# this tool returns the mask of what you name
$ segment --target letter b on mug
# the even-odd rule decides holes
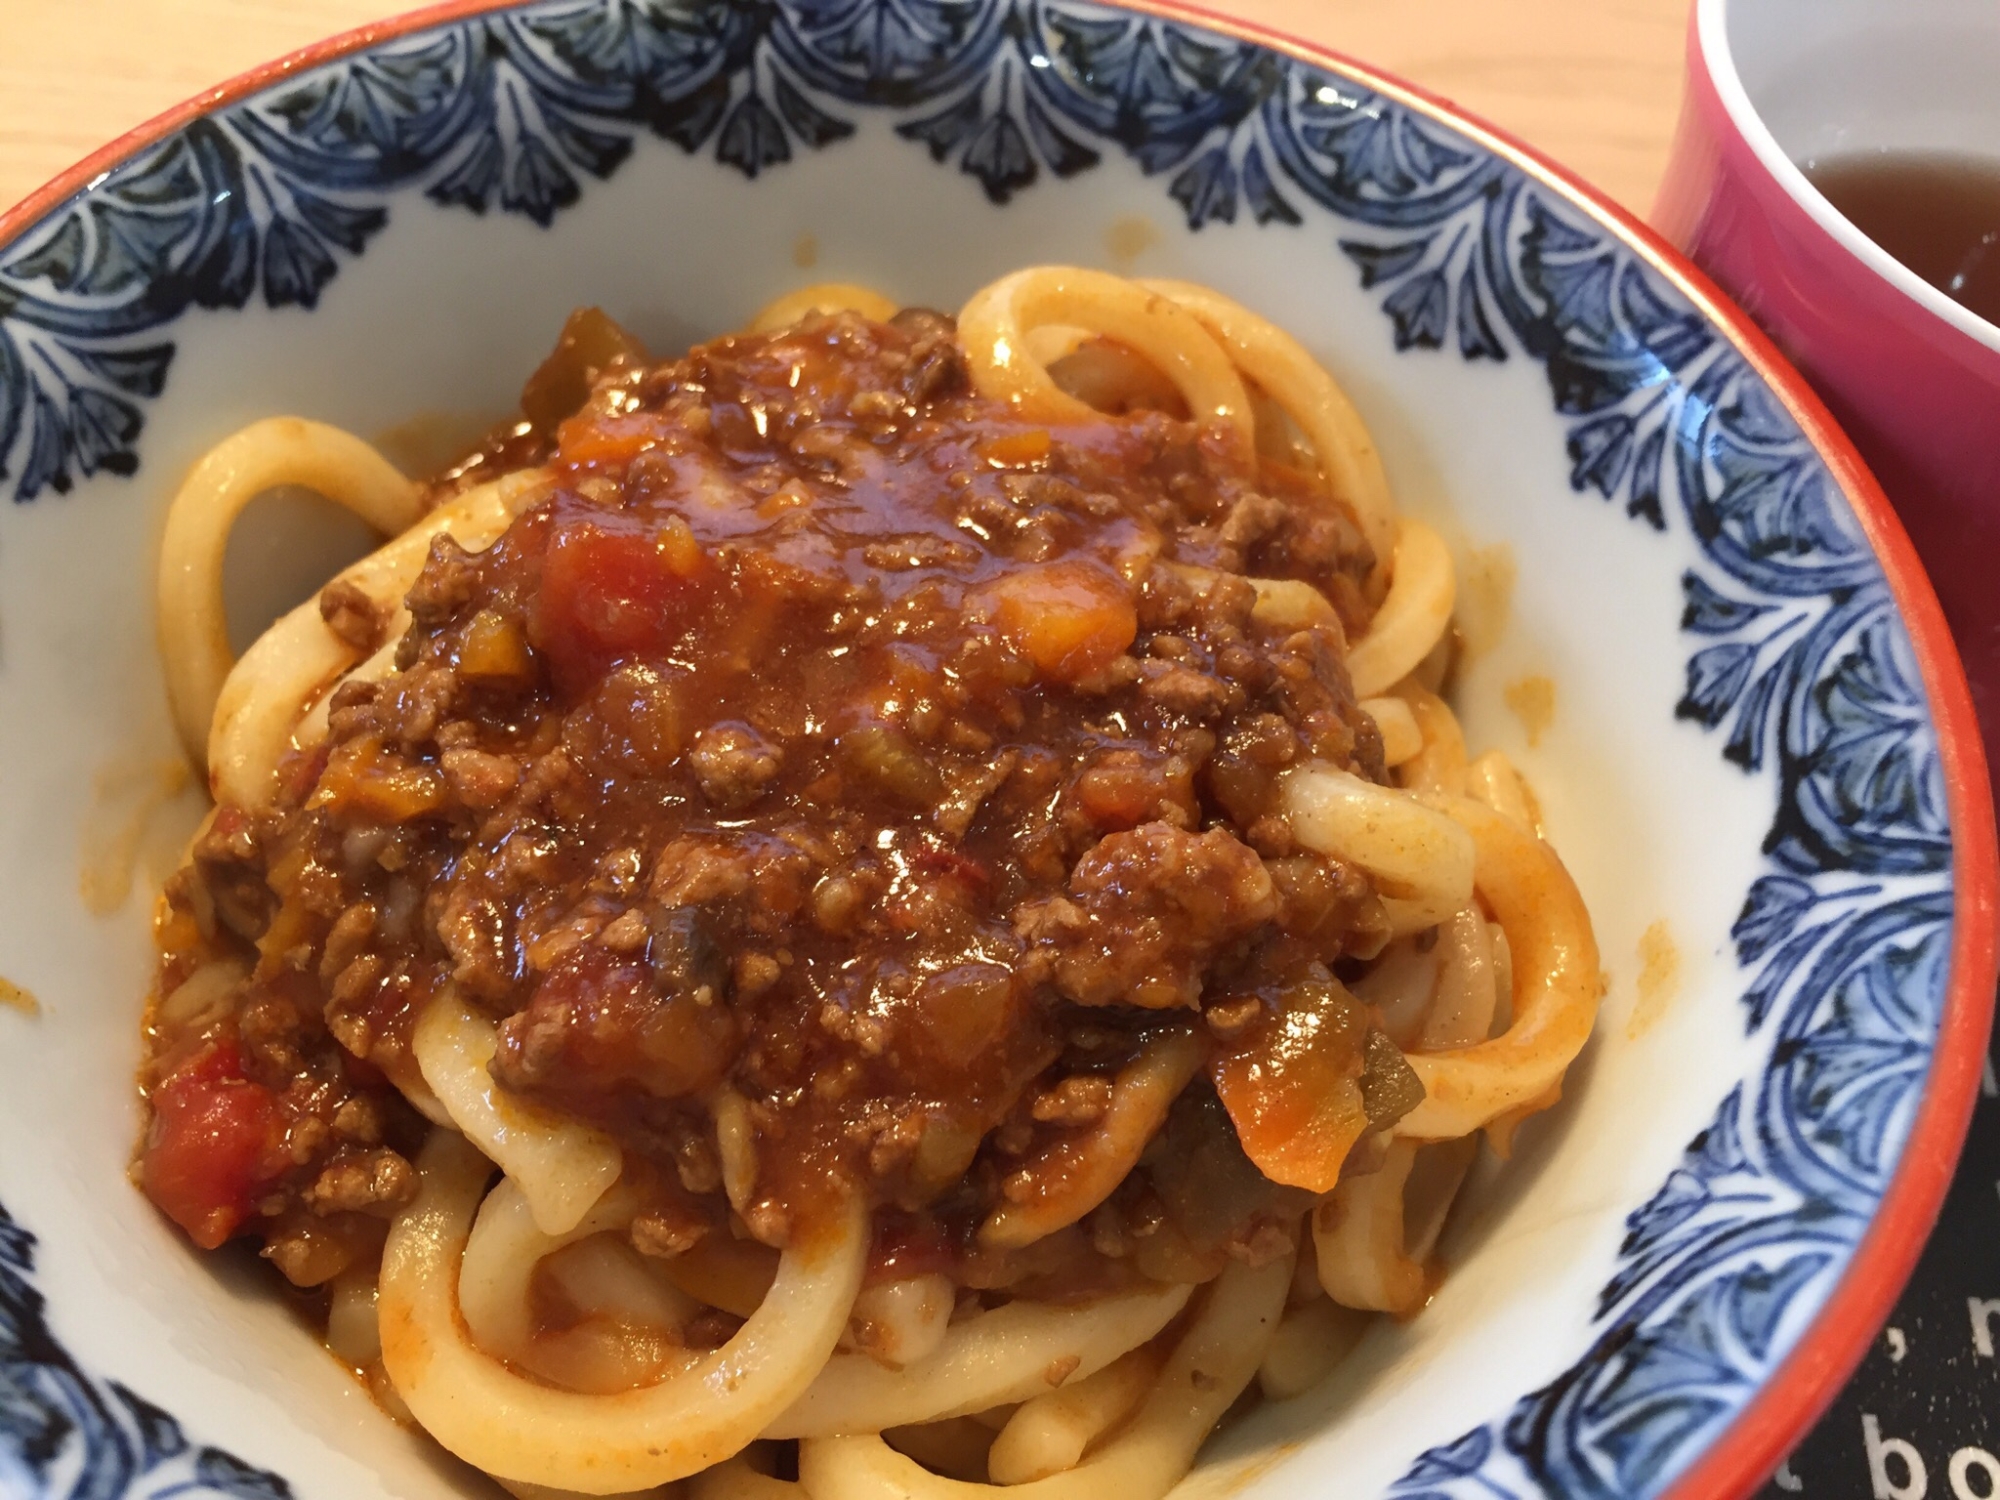
[[[1900,1438],[1883,1438],[1877,1418],[1871,1414],[1864,1414],[1862,1419],[1864,1443],[1874,1500],[1924,1500],[1928,1487],[1928,1477],[1924,1460],[1912,1444]],[[1892,1474],[1892,1459],[1900,1472]]]

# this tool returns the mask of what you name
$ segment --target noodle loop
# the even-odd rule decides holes
[[[465,1246],[490,1166],[458,1136],[439,1131],[422,1152],[420,1196],[394,1222],[384,1254],[380,1305],[385,1365],[403,1399],[427,1431],[458,1456],[502,1478],[599,1495],[619,1494],[678,1479],[731,1456],[804,1389],[832,1351],[858,1290],[867,1248],[866,1216],[857,1200],[848,1199],[835,1222],[804,1246],[788,1251],[766,1302],[727,1344],[656,1385],[612,1395],[582,1395],[553,1389],[515,1374],[470,1343],[460,1325],[455,1289]]]
[[[1032,354],[1027,336],[1030,329],[1051,324],[1079,327],[1137,349],[1177,386],[1197,420],[1223,423],[1238,434],[1246,452],[1255,445],[1249,398],[1229,359],[1199,323],[1166,298],[1103,272],[1059,267],[1020,271],[993,283],[974,296],[959,313],[959,331],[970,359],[975,383],[986,396],[1009,403],[1024,416],[1050,422],[1091,422],[1099,415],[1076,398],[1064,393]]]

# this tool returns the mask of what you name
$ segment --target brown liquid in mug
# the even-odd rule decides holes
[[[2000,162],[1942,153],[1884,152],[1806,163],[1806,175],[1835,208],[1881,248],[1932,285],[1990,322],[2000,323]]]

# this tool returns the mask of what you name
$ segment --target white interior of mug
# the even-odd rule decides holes
[[[1863,235],[1815,189],[1797,164],[1878,152],[1940,152],[2000,161],[2000,5],[1984,0],[1699,0],[1698,33],[1702,58],[1737,129],[1787,193],[1848,250],[1932,314],[1992,349],[2000,350],[2000,329],[1930,286]]]

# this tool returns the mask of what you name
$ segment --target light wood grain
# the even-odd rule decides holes
[[[1637,211],[1645,212],[1661,174],[1678,104],[1687,0],[1209,0],[1213,8],[1324,43],[1450,98],[1537,146]],[[287,51],[393,12],[382,0],[0,0],[0,204],[12,203],[96,147],[189,96]]]

